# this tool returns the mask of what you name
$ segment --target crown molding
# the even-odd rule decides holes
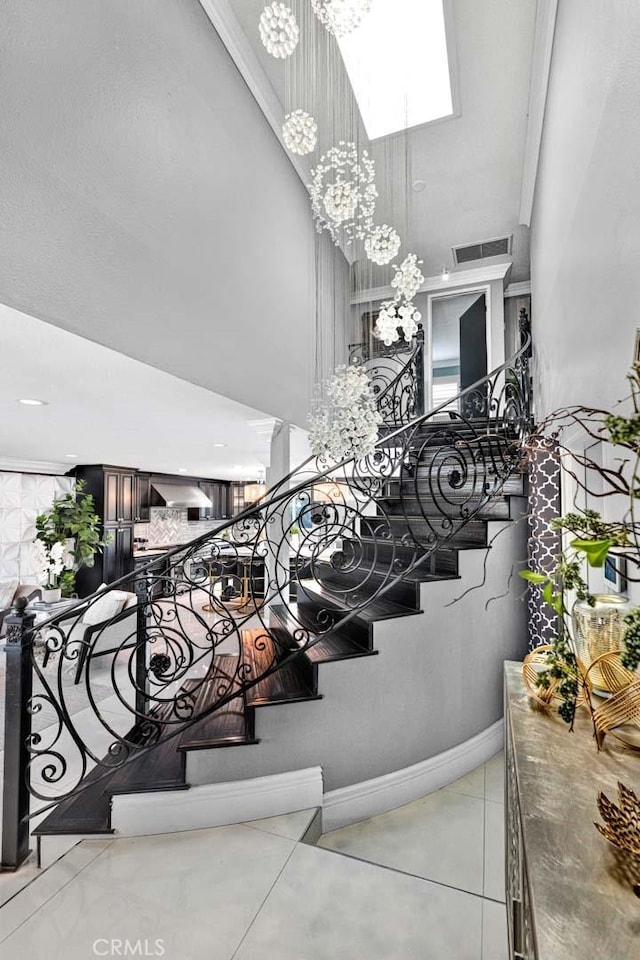
[[[17,458],[4,457],[0,457],[0,471],[20,473],[28,473],[63,476],[72,468],[73,464],[69,462],[65,463],[61,463],[44,461],[36,461]]]
[[[531,280],[512,283],[507,286],[504,293],[505,298],[522,297],[531,295]]]
[[[537,7],[529,102],[521,196],[520,216],[519,223],[530,227],[531,222],[540,154],[550,74],[558,4],[558,0],[538,0]]]
[[[512,268],[510,261],[483,267],[451,272],[446,282],[440,275],[426,278],[418,293],[448,293],[494,281],[500,281],[504,284]],[[395,296],[395,290],[389,285],[361,290],[351,298],[351,304],[355,305],[391,299]]]

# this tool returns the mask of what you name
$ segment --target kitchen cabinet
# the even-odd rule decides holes
[[[212,505],[210,508],[188,508],[188,521],[209,520],[223,520],[230,516],[230,505],[229,501],[230,491],[230,484],[219,481],[200,481],[198,485],[211,501]]]
[[[72,472],[77,480],[84,480],[86,492],[94,497],[95,510],[102,522],[101,534],[110,538],[108,544],[95,557],[94,566],[82,568],[77,572],[76,585],[79,596],[84,597],[94,593],[102,583],[110,583],[132,572],[133,562],[134,519],[137,514],[136,495],[136,470],[108,465],[77,466]]]
[[[104,508],[103,515],[105,524],[122,523],[132,523],[134,519],[134,471],[128,471],[109,469],[104,469]]]
[[[150,518],[150,497],[151,493],[150,480],[150,474],[136,473],[134,476],[134,522],[149,522]]]

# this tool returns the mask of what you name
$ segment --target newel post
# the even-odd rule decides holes
[[[6,870],[16,870],[29,855],[29,842],[30,828],[29,815],[30,799],[28,766],[30,757],[28,743],[31,733],[32,662],[31,657],[35,616],[26,612],[27,599],[23,597],[17,599],[10,615],[6,617],[6,678],[2,839],[2,852],[1,869]]]

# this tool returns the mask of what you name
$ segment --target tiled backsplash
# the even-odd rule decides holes
[[[134,530],[135,537],[148,540],[148,545],[170,545],[184,543],[215,528],[222,521],[188,521],[188,514],[186,509],[176,509],[157,507],[151,507],[150,512],[150,519],[149,523],[136,524]]]
[[[36,535],[35,522],[37,514],[51,507],[53,500],[61,497],[74,489],[74,479],[70,477],[0,472],[0,581],[18,578],[21,583],[37,583],[38,579],[32,557],[32,543]]]

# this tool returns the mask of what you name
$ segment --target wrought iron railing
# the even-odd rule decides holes
[[[383,418],[383,428],[400,427],[423,415],[425,411],[424,331],[420,323],[417,332],[411,341],[402,340],[390,346],[385,346],[381,341],[366,342],[350,345],[349,352],[349,364],[364,368],[369,375],[374,393],[378,399],[378,406]]]
[[[391,419],[370,458],[334,464],[314,456],[243,513],[183,547],[179,547],[38,625],[22,605],[7,619],[7,696],[2,864],[17,866],[27,853],[30,817],[83,790],[88,771],[97,767],[103,777],[230,703],[330,635],[337,633],[406,578],[419,571],[501,490],[521,461],[521,442],[529,430],[529,383],[526,344],[513,359],[460,395],[459,414],[444,410],[445,404],[394,428],[392,421],[410,408],[392,404]],[[402,370],[379,391],[383,400],[403,378]],[[247,630],[253,630],[252,658],[245,642]]]

